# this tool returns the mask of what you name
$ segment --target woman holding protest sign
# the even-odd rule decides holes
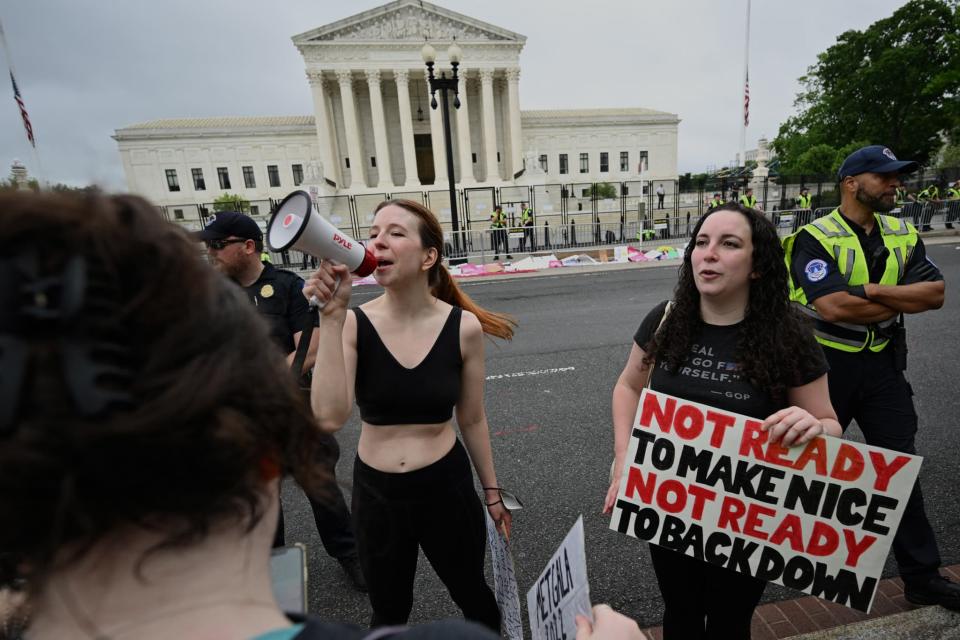
[[[484,577],[486,538],[483,509],[474,489],[471,460],[483,487],[485,508],[496,525],[509,534],[511,518],[496,478],[483,399],[484,375],[484,334],[509,339],[513,336],[512,319],[480,308],[456,284],[442,262],[443,232],[435,216],[419,203],[393,199],[377,206],[367,246],[379,263],[374,275],[385,294],[348,312],[350,275],[346,267],[325,263],[307,282],[303,295],[324,301],[319,329],[318,369],[312,389],[312,406],[323,430],[338,431],[351,415],[355,395],[362,423],[354,474],[353,512],[361,566],[368,584],[373,613],[372,626],[405,623],[411,611],[418,551],[420,547],[466,617],[500,632],[500,616],[495,598]],[[464,444],[459,441],[453,427],[454,412]]]
[[[612,393],[615,457],[612,480],[604,504],[604,513],[613,510],[640,395],[645,386],[670,395],[763,420],[770,441],[786,447],[800,445],[820,435],[841,436],[841,429],[829,399],[826,375],[828,367],[807,320],[791,307],[788,295],[788,275],[781,246],[773,224],[757,211],[732,202],[710,210],[697,224],[685,252],[672,303],[662,302],[647,315],[636,333],[629,359]],[[751,616],[765,589],[766,582],[650,544],[651,556],[665,605],[663,625],[665,638],[749,638]]]

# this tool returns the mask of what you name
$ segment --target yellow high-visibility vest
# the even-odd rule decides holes
[[[872,325],[863,325],[841,322],[828,322],[821,317],[814,305],[807,300],[804,290],[793,280],[792,261],[793,242],[801,231],[807,231],[834,257],[839,271],[850,286],[866,285],[869,281],[869,269],[866,257],[856,235],[839,213],[839,209],[834,209],[831,213],[804,226],[798,232],[783,239],[787,268],[790,273],[790,298],[815,320],[815,337],[821,345],[848,352],[858,352],[867,348],[875,352],[882,350],[888,343],[888,338],[878,332],[887,329],[895,323],[896,318]],[[893,217],[874,213],[885,246],[889,251],[879,285],[895,285],[900,280],[918,239],[916,228],[907,221]],[[824,260],[811,260],[804,268],[804,272],[813,280],[822,272],[825,277],[828,266]]]

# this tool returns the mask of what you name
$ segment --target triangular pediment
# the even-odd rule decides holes
[[[294,44],[320,44],[337,42],[398,41],[448,41],[455,37],[460,42],[480,42],[491,41],[525,43],[526,37],[502,28],[420,0],[398,0],[390,3],[293,37]]]

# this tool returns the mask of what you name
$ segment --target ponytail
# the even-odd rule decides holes
[[[374,210],[375,214],[386,206],[397,206],[416,216],[419,220],[420,241],[424,248],[434,248],[437,253],[437,260],[431,267],[428,273],[428,282],[432,295],[443,301],[473,313],[479,320],[485,334],[507,340],[512,339],[516,322],[511,316],[486,310],[479,306],[465,293],[457,285],[441,261],[444,245],[442,229],[435,215],[421,203],[404,199],[394,199],[381,202]]]
[[[512,340],[516,321],[509,315],[486,310],[474,302],[456,283],[445,266],[438,261],[431,270],[431,293],[440,300],[461,308],[474,314],[480,322],[484,333],[488,335],[507,340]]]

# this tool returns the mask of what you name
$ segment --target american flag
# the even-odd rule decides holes
[[[749,108],[750,102],[749,79],[749,72],[747,71],[745,78],[744,103],[744,125],[745,127],[749,125]]]
[[[28,139],[31,144],[35,149],[35,140],[32,128],[26,108],[16,82],[12,70],[10,74],[11,81],[13,86],[14,96],[20,111]]]

